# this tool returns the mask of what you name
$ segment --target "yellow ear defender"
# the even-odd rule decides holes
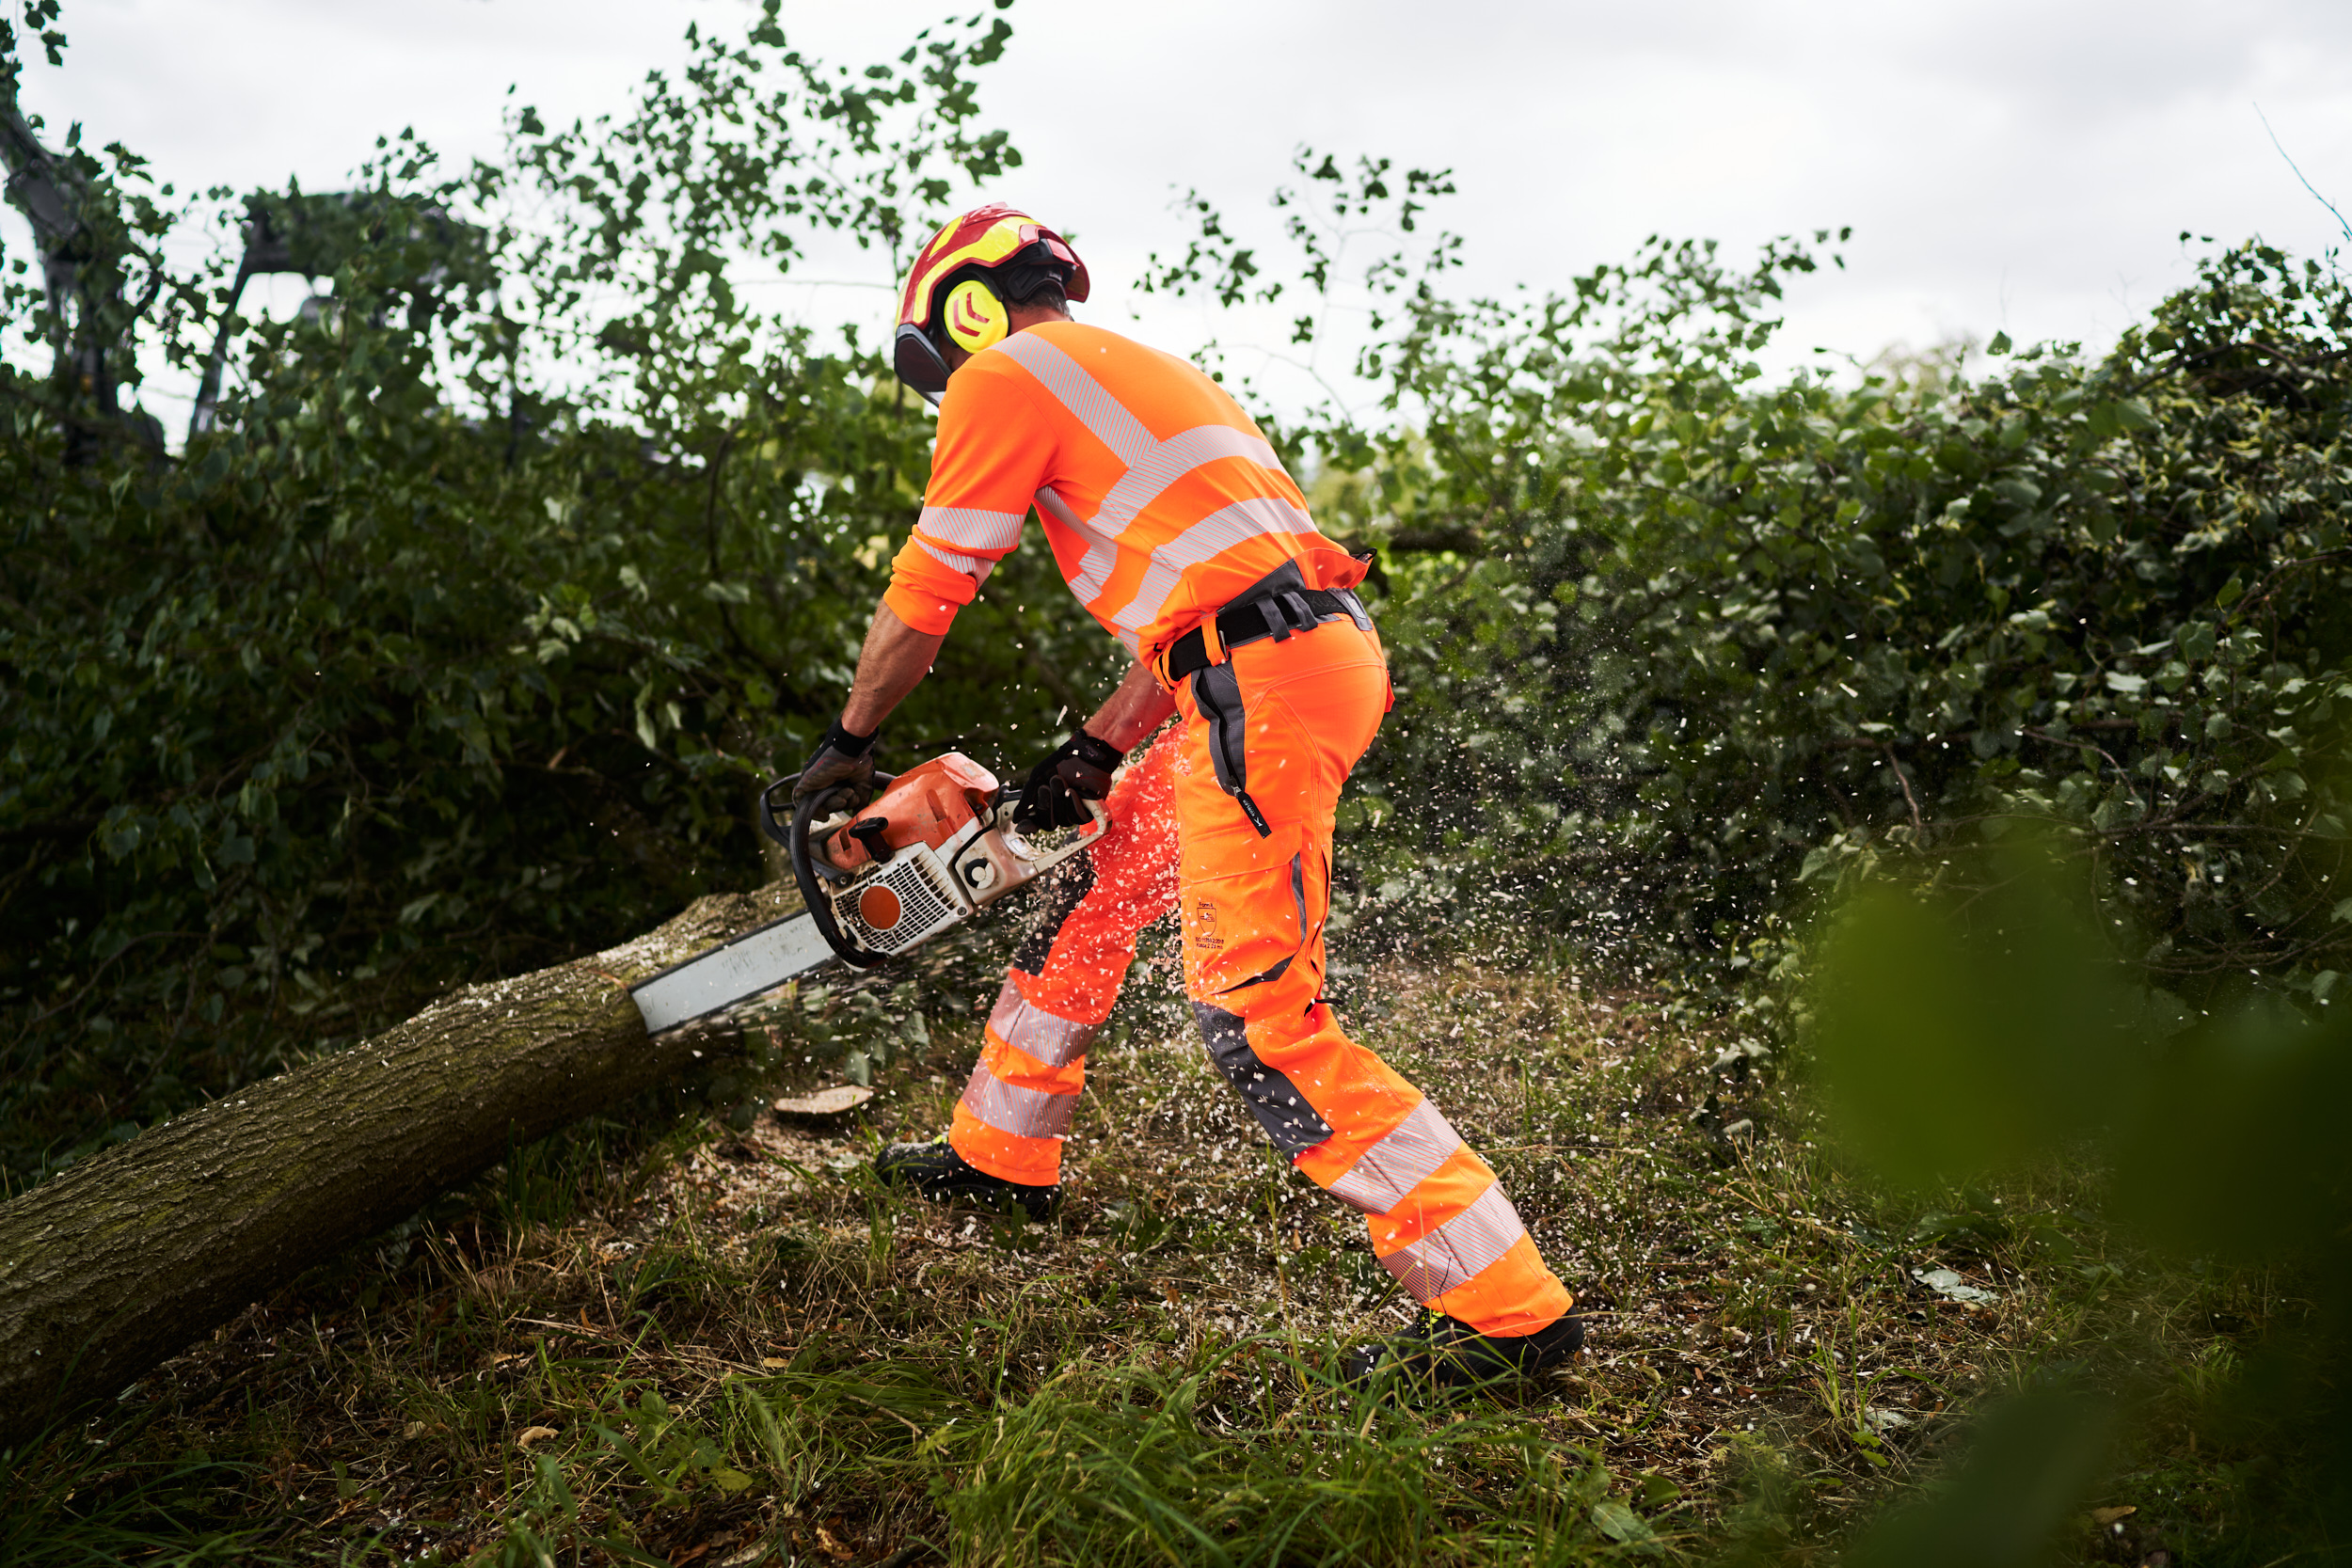
[[[1009,312],[1000,299],[983,282],[969,278],[956,286],[948,294],[941,317],[952,341],[968,353],[976,354],[1003,341],[1008,335]]]

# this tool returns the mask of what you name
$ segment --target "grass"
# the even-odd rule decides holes
[[[2177,1440],[2234,1386],[2233,1360],[2293,1305],[2282,1281],[2160,1273],[2105,1249],[2092,1174],[2052,1168],[2005,1188],[1906,1204],[1855,1184],[1824,1148],[1806,1101],[1667,996],[1605,988],[1562,965],[1375,964],[1344,1000],[1351,1027],[1425,1087],[1491,1160],[1593,1325],[1585,1354],[1545,1386],[1450,1412],[1366,1405],[1328,1382],[1341,1348],[1403,1322],[1410,1307],[1369,1255],[1359,1222],[1270,1155],[1200,1053],[1162,949],[1095,1053],[1055,1226],[923,1207],[875,1186],[864,1164],[885,1134],[942,1127],[970,1061],[1009,931],[929,955],[916,979],[798,992],[742,1019],[748,1054],[691,1091],[516,1151],[496,1174],[261,1305],[127,1392],[109,1414],[8,1457],[0,1561],[576,1564],[1515,1563],[1816,1560],[1886,1500],[1916,1490],[1973,1404],[2066,1365],[2128,1391],[2137,1433],[2111,1487],[2065,1536],[2075,1561],[2236,1561],[2228,1514],[2252,1494],[2242,1452],[2181,1455]],[[834,1080],[846,1066],[882,1089],[865,1119],[806,1126],[758,1109],[771,1094]]]

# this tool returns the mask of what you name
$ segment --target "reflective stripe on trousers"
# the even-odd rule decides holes
[[[1045,1186],[1058,1181],[1061,1147],[1083,1087],[1085,1052],[1109,1013],[1134,955],[1136,932],[1175,905],[1175,832],[1172,766],[1178,735],[1170,730],[1136,764],[1121,771],[1106,802],[1113,821],[1100,845],[1055,871],[1031,896],[1030,923],[989,1018],[983,1051],[955,1113],[949,1142],[969,1164],[1005,1180]]]
[[[999,1132],[1028,1138],[1059,1138],[1066,1135],[1073,1120],[1079,1089],[1031,1088],[1001,1078],[983,1058],[969,1081],[959,1105],[982,1123]]]
[[[1045,1143],[1056,1148],[1070,1130],[1082,1086],[1085,1051],[1101,1026],[1063,1018],[1030,1002],[1009,975],[988,1022],[983,1053],[959,1104],[960,1115],[990,1132],[1021,1144]],[[991,1164],[1005,1164],[1000,1154]]]

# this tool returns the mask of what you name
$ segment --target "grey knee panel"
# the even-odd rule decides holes
[[[1285,1074],[1263,1064],[1248,1044],[1243,1018],[1197,1000],[1192,1005],[1211,1057],[1261,1124],[1273,1146],[1284,1155],[1293,1157],[1331,1138],[1333,1131]]]

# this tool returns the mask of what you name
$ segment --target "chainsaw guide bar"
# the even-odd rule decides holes
[[[650,1034],[656,1034],[750,999],[836,957],[809,914],[803,912],[760,927],[672,967],[629,989]]]

